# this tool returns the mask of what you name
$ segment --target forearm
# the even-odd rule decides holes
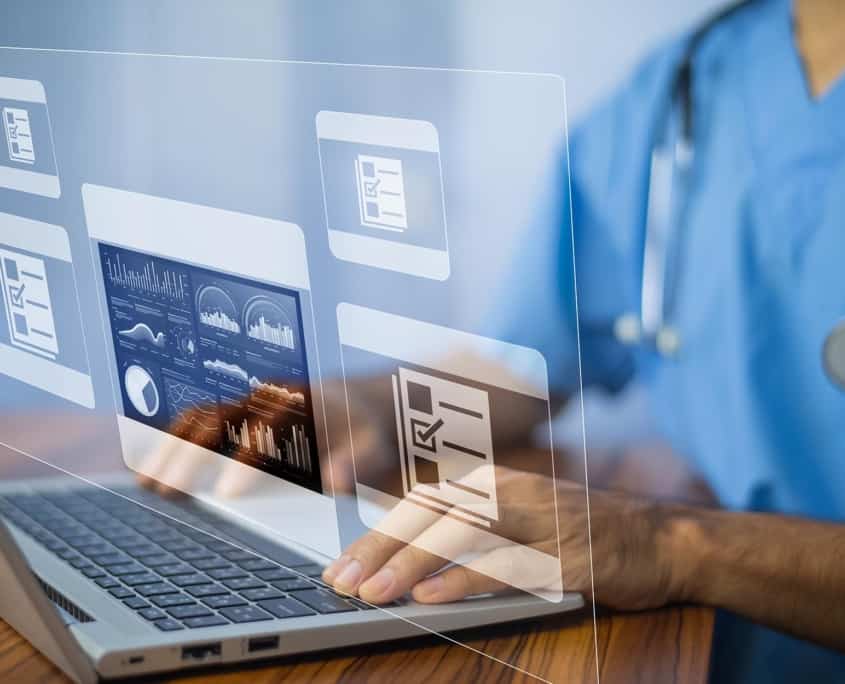
[[[678,572],[679,599],[723,608],[785,632],[845,651],[845,606],[841,597],[845,591],[845,526],[804,520],[783,516],[675,507],[670,514],[667,551],[671,556],[670,562]]]

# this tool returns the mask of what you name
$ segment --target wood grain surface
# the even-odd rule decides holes
[[[713,611],[697,607],[677,607],[635,614],[599,613],[594,633],[592,614],[587,610],[539,620],[467,631],[454,635],[457,640],[487,655],[483,655],[435,636],[292,658],[241,668],[200,671],[176,677],[158,677],[148,681],[209,682],[216,684],[263,684],[273,682],[399,682],[406,684],[452,682],[537,682],[539,678],[553,682],[597,682],[596,645],[598,652],[598,671],[602,684],[671,682],[704,683],[707,678],[712,638]],[[52,684],[65,683],[67,679],[6,624],[0,621],[0,682]],[[494,657],[537,676],[530,676],[493,659]]]

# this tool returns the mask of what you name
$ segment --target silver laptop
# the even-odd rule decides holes
[[[81,486],[71,478],[3,486],[0,496],[0,513],[9,526],[0,526],[0,615],[77,682],[116,678],[248,661],[449,631],[575,609],[583,605],[580,596],[567,594],[559,604],[526,594],[474,599],[446,606],[426,606],[405,600],[379,610],[358,600],[336,594],[320,583],[319,572],[328,559],[302,548],[280,544],[197,502],[167,500],[113,480],[111,491]],[[121,495],[152,505],[149,509]]]
[[[474,599],[446,606],[423,606],[406,600],[381,609],[333,592],[319,581],[322,570],[342,549],[338,510],[345,502],[332,491],[314,315],[303,231],[293,224],[88,184],[82,189],[116,411],[112,460],[124,471],[92,487],[70,477],[0,485],[0,513],[9,526],[0,530],[4,589],[0,614],[70,675],[81,681],[116,678],[252,660],[454,630],[573,609],[583,605],[577,594],[553,602],[525,593]],[[377,520],[403,493],[380,492],[376,503],[360,495],[374,489],[372,483],[358,482],[353,510],[364,520]],[[249,495],[227,501],[214,496],[213,480],[221,471],[236,476],[241,469],[254,483]],[[214,439],[204,437],[203,411],[209,407],[241,406],[248,396],[244,411]],[[192,462],[197,471],[189,486],[171,481],[168,469],[157,469],[149,454],[167,454],[171,462]],[[134,485],[138,472],[187,491],[188,496],[169,500]],[[176,415],[191,415],[192,439],[186,440],[172,426]],[[286,420],[267,420],[268,406],[286,405]],[[237,236],[223,250],[209,235]],[[46,231],[44,240],[61,239],[61,233]],[[88,454],[78,453],[80,469]]]

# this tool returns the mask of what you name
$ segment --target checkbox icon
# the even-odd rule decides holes
[[[9,292],[12,305],[14,308],[25,309],[23,296],[26,285],[25,283],[17,287],[10,285],[9,288]]]
[[[412,439],[413,445],[431,452],[437,452],[437,446],[436,433],[444,426],[444,421],[440,418],[433,423],[413,418],[411,419]]]

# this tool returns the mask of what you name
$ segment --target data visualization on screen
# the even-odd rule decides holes
[[[300,294],[295,290],[272,286],[101,242],[99,252],[124,412],[126,416],[275,475],[279,475],[318,492],[321,488],[316,436],[303,334]]]

